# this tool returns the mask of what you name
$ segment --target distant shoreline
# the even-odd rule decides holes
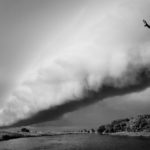
[[[1,135],[0,142],[2,141],[6,141],[8,140],[22,138],[37,137],[55,136],[63,135],[76,134],[98,134],[96,133],[86,133],[78,132],[74,131],[76,132],[68,132],[64,133],[66,132],[58,133],[40,133],[34,134],[30,133],[28,134],[24,133],[12,132],[6,132],[0,133]],[[103,135],[114,136],[120,136],[135,137],[145,137],[150,138],[150,132],[117,132],[113,133],[107,133],[99,134],[103,136]]]
[[[51,132],[46,133],[42,132],[32,133],[15,132],[11,132],[3,131],[4,132],[0,132],[0,142],[3,141],[5,141],[13,139],[24,138],[35,137],[39,137],[54,136],[64,135],[75,134],[92,134],[90,133],[83,133],[78,131],[70,132],[57,132],[53,133],[55,132],[51,133]]]
[[[15,129],[11,128],[7,128],[6,130],[1,130],[0,133],[0,141],[2,141],[20,138],[36,137],[53,136],[63,135],[76,134],[98,134],[102,135],[119,136],[138,137],[150,137],[150,115],[146,114],[147,115],[138,115],[137,117],[127,118],[116,120],[113,121],[109,124],[99,126],[97,129],[91,128],[93,129],[79,129],[79,130],[66,128],[65,130],[53,130],[53,128],[49,130],[41,131],[39,129],[35,128],[36,129],[29,127],[31,126],[20,127]]]

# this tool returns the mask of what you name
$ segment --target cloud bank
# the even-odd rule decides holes
[[[143,17],[147,18],[149,14],[148,13],[150,1],[146,0],[143,2],[136,0],[131,1],[127,0],[119,1],[120,0],[113,1],[108,1],[104,2],[87,2],[87,3],[76,16],[70,24],[61,32],[50,46],[48,50],[43,52],[36,62],[24,77],[18,86],[10,95],[8,99],[4,100],[0,109],[0,126],[8,125],[27,118],[31,117],[40,111],[53,108],[57,106],[58,107],[72,101],[79,101],[83,99],[86,103],[87,94],[85,91],[99,92],[103,87],[108,86],[114,87],[116,89],[122,89],[131,86],[137,85],[141,82],[141,78],[138,77],[141,70],[146,68],[149,73],[150,57],[150,42],[149,44],[150,36],[150,31],[143,27],[142,21]]]

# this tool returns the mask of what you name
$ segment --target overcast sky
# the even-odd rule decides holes
[[[142,67],[148,66],[150,62],[150,42],[150,31],[143,26],[142,19],[150,20],[150,0],[139,0],[90,0],[92,1],[84,0],[21,0],[1,0],[0,3],[0,119],[0,125],[7,125],[15,122],[21,119],[25,119],[33,115],[42,110],[50,108],[54,106],[60,105],[68,101],[68,99],[82,98],[84,89],[88,88],[95,91],[105,83],[105,79],[109,77],[114,80],[112,84],[116,87],[120,87],[128,85],[132,82],[136,82],[134,78],[137,70]],[[125,96],[108,98],[106,100],[76,111],[71,113],[65,114],[63,117],[73,123],[78,124],[82,124],[94,122],[106,122],[112,118],[129,116],[141,113],[149,113],[150,104],[149,99],[149,88],[146,91]],[[132,68],[135,69],[131,76],[125,76]],[[81,118],[75,119],[71,116],[81,116]],[[115,79],[121,79],[118,84]]]

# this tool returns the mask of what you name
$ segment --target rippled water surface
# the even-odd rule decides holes
[[[144,138],[124,137],[106,136],[102,136],[97,134],[76,134],[72,135],[63,135],[47,137],[25,138],[15,139],[7,141],[0,142],[0,150],[150,150],[150,139],[148,138]]]

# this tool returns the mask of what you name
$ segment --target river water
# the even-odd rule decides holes
[[[25,138],[15,139],[7,141],[4,141],[0,142],[0,150],[150,150],[150,138],[132,137],[110,136],[106,135],[92,134],[71,134],[69,135],[61,135],[45,137]]]

